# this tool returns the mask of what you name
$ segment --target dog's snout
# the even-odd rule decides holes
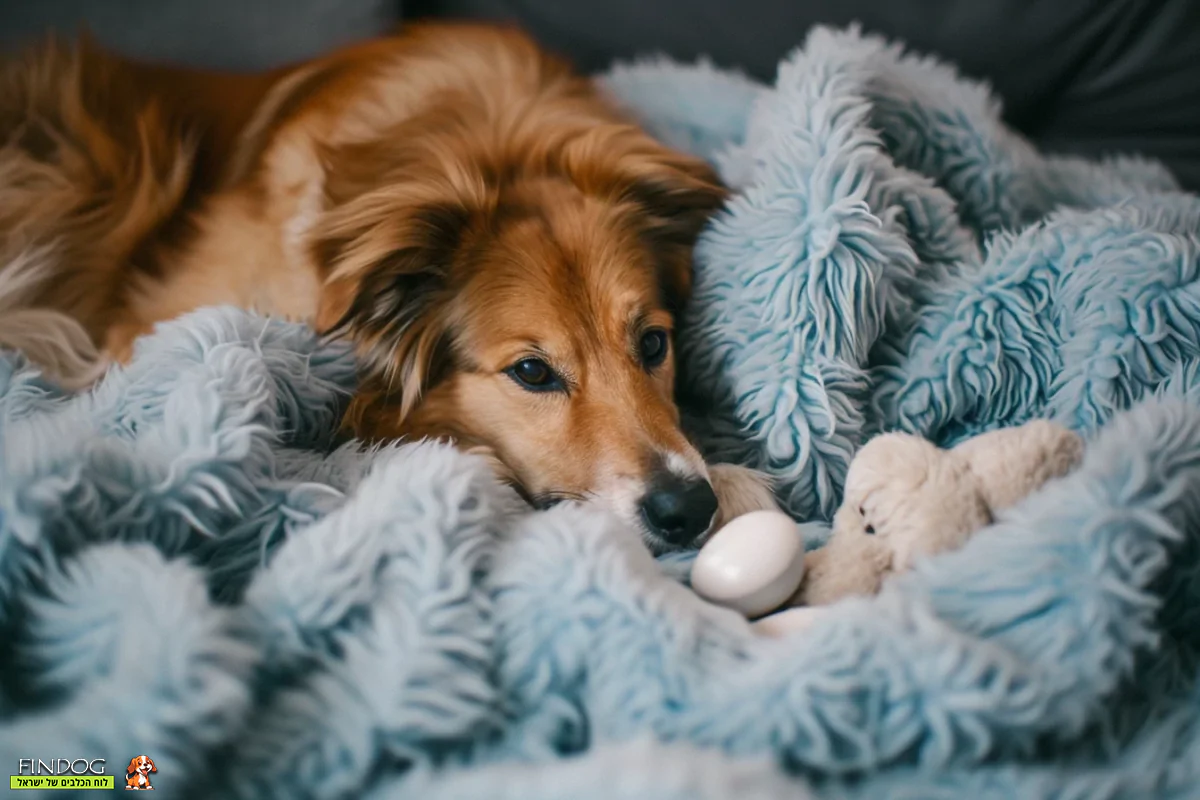
[[[709,482],[702,478],[683,478],[671,473],[665,473],[657,477],[641,501],[641,513],[650,531],[673,546],[686,547],[707,531],[718,509],[718,500]]]

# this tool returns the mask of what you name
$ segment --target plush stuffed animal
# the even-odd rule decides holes
[[[806,555],[804,580],[796,600],[803,605],[823,605],[852,594],[874,594],[888,574],[905,571],[920,557],[960,547],[975,531],[990,524],[997,512],[1013,505],[1051,479],[1064,475],[1078,464],[1084,447],[1080,436],[1050,421],[1038,420],[1022,426],[997,430],[974,437],[946,451],[919,437],[901,433],[884,434],[869,441],[855,457],[847,474],[843,502],[834,518],[832,535],[825,546]]]
[[[1015,504],[1049,480],[1066,474],[1079,463],[1083,450],[1082,438],[1063,427],[1043,419],[1020,426],[988,432],[946,451],[919,437],[901,433],[880,434],[858,452],[847,474],[843,502],[833,520],[833,533],[825,546],[808,553],[786,546],[778,531],[779,522],[766,520],[767,511],[738,518],[717,532],[701,550],[693,566],[692,586],[702,596],[742,611],[752,617],[770,610],[764,604],[817,607],[847,596],[874,594],[888,575],[908,569],[917,558],[962,546],[975,531],[991,523],[997,512]],[[756,626],[772,633],[811,622],[810,608],[795,608],[760,619]],[[792,540],[801,538],[793,525]],[[764,595],[762,589],[769,582],[772,589]],[[803,559],[802,566],[788,559]]]

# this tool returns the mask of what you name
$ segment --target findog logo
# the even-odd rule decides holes
[[[110,790],[115,788],[114,776],[106,774],[105,758],[30,758],[19,758],[17,774],[10,776],[10,790],[28,790],[39,791],[49,789],[84,790]]]
[[[138,755],[131,759],[126,770],[126,790],[154,790],[149,774],[156,773],[157,769],[152,759],[145,755]]]

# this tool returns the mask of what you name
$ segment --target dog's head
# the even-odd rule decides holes
[[[139,773],[143,775],[157,772],[156,766],[151,758],[145,755],[138,755],[131,760],[126,770],[127,774]]]
[[[707,531],[717,509],[703,460],[681,431],[674,398],[676,314],[690,292],[694,240],[726,194],[705,163],[669,150],[632,125],[590,117],[586,98],[551,120],[515,117],[503,144],[488,143],[452,109],[330,155],[326,188],[330,208],[315,232],[314,253],[327,270],[317,327],[353,338],[366,376],[347,420],[356,435],[379,439],[412,436],[447,437],[492,449],[530,499],[543,506],[562,499],[598,499],[641,525],[652,548],[686,547]]]

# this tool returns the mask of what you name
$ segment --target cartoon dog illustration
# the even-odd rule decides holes
[[[152,758],[145,755],[140,755],[132,758],[126,770],[126,790],[154,790],[148,774],[158,772]]]

